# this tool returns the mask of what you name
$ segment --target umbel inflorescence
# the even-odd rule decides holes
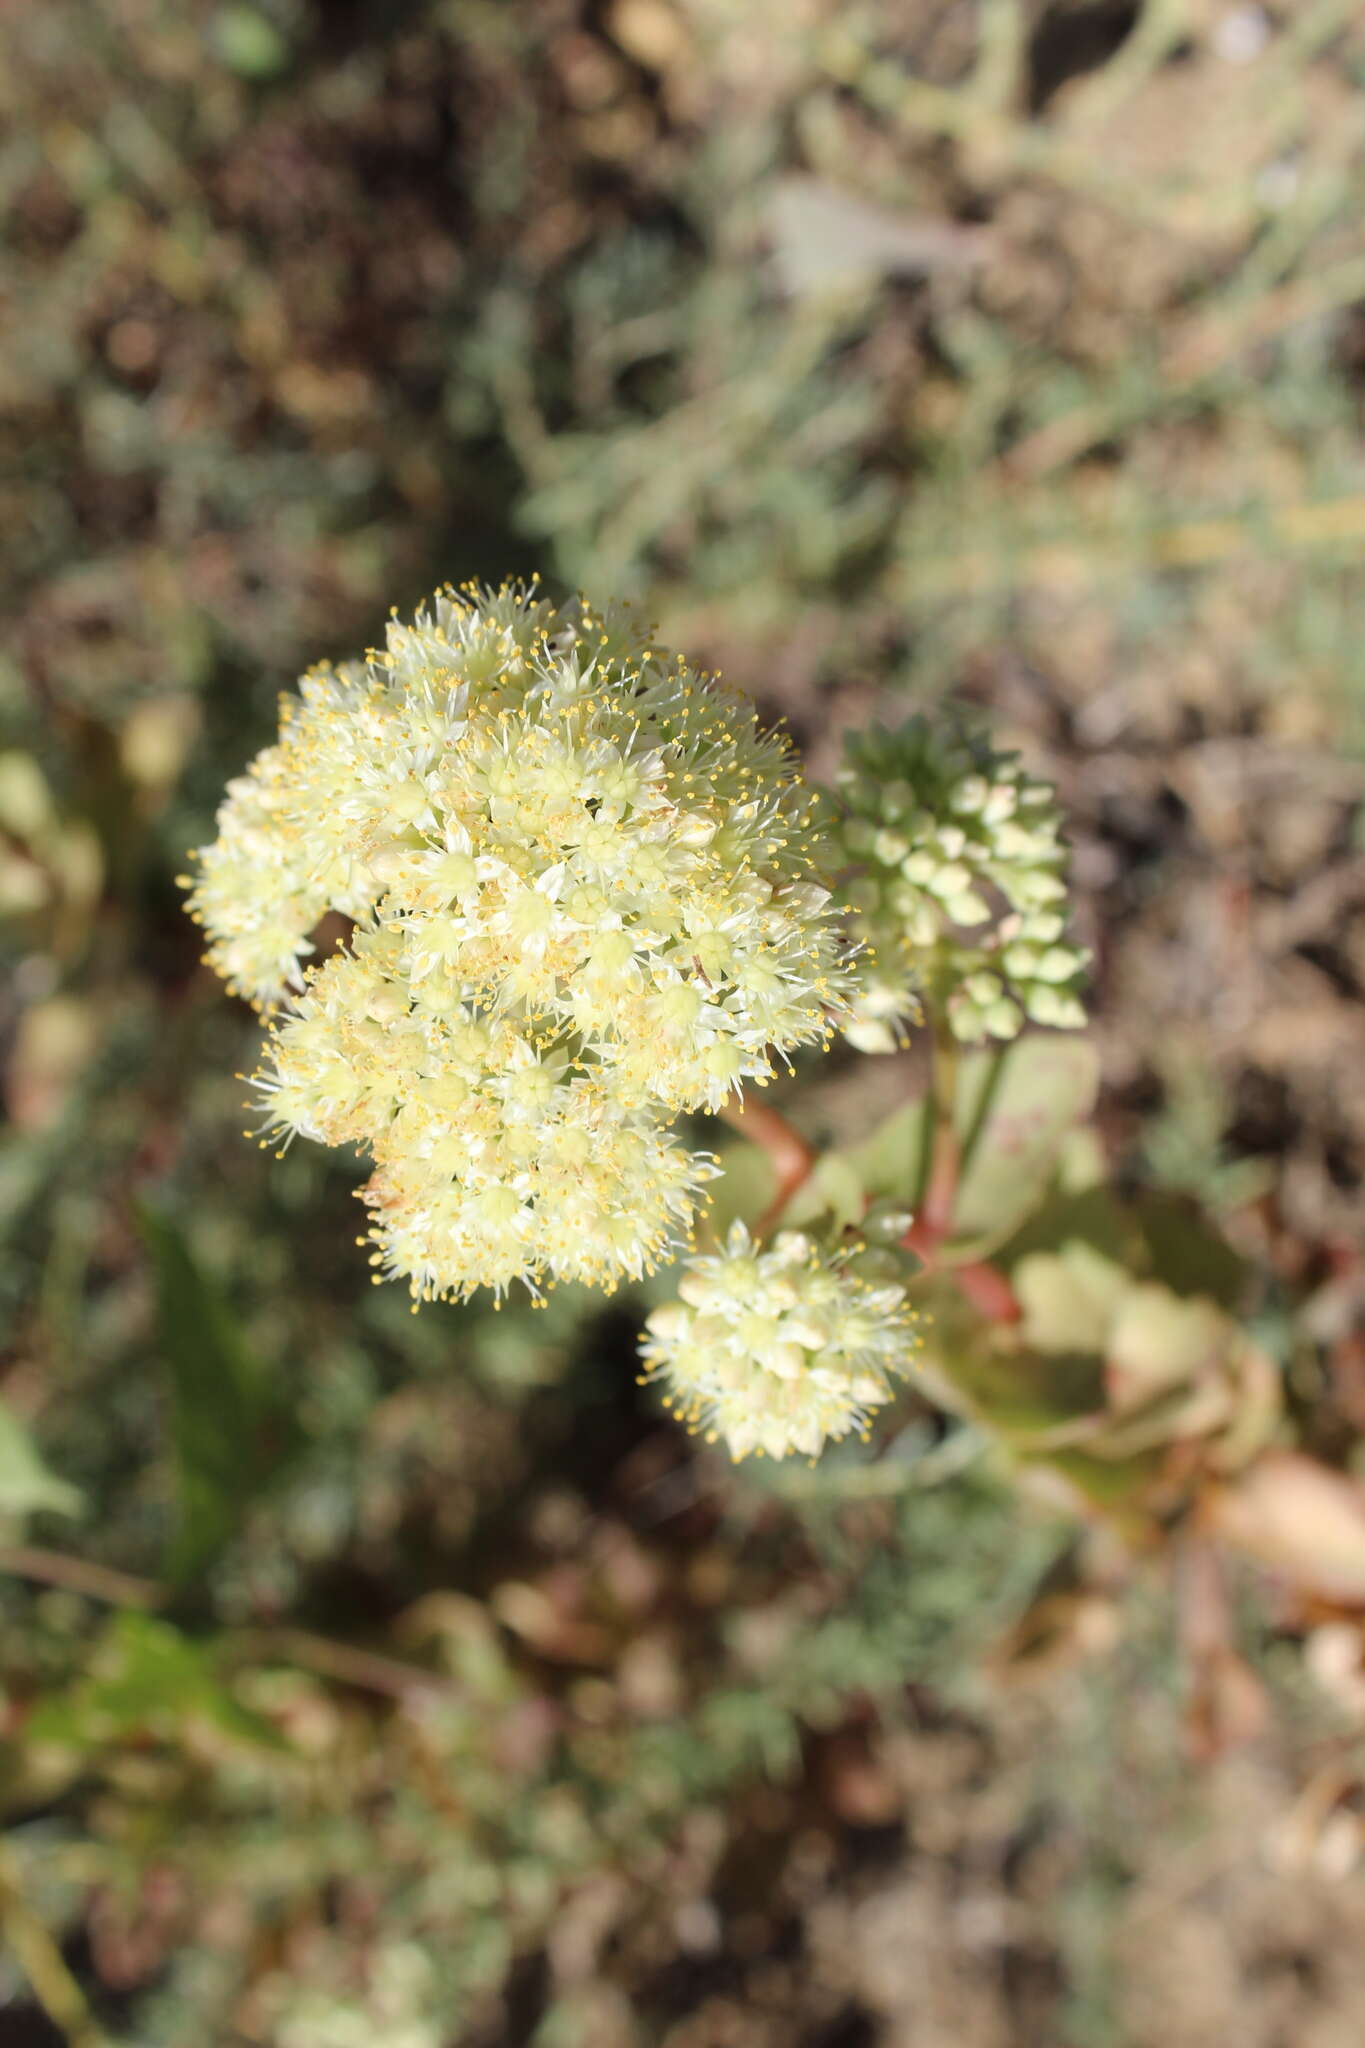
[[[766,1082],[778,1057],[829,1034],[848,987],[838,913],[812,856],[812,804],[784,739],[762,730],[746,702],[651,645],[627,610],[555,609],[528,588],[442,590],[411,624],[391,621],[384,648],[360,662],[313,670],[282,704],[280,735],[228,789],[215,842],[199,852],[190,908],[208,932],[210,963],[267,1014],[268,1048],[256,1083],[266,1135],[359,1145],[375,1162],[367,1188],[375,1263],[427,1300],[570,1278],[608,1287],[641,1275],[687,1240],[712,1160],[687,1148],[668,1127],[680,1111],[717,1109],[743,1082]],[[312,932],[329,909],[354,921],[348,943],[320,965],[310,964]]]
[[[913,1349],[913,1320],[900,1285],[872,1282],[856,1270],[860,1245],[826,1248],[805,1231],[781,1230],[767,1251],[754,1245],[743,1222],[733,1224],[720,1254],[690,1258],[677,1297],[650,1315],[642,1352],[648,1376],[661,1378],[668,1390],[665,1399],[691,1425],[723,1438],[736,1458],[757,1452],[780,1458],[793,1450],[814,1457],[827,1441],[864,1429],[870,1412],[890,1399]]]
[[[358,1148],[374,1168],[363,1190],[375,1278],[404,1277],[416,1302],[574,1279],[609,1289],[687,1248],[715,1161],[679,1138],[679,1115],[725,1108],[799,1048],[842,1030],[866,1050],[892,1046],[922,1000],[963,1039],[1012,1036],[1025,1018],[1061,1026],[1082,1021],[1075,993],[1083,957],[1066,937],[1059,818],[1051,791],[949,721],[854,737],[841,781],[842,815],[830,829],[782,737],[763,731],[747,702],[653,645],[627,609],[555,608],[529,587],[445,589],[362,661],[314,669],[282,703],[279,736],[228,789],[215,842],[199,851],[189,900],[219,974],[264,1013],[268,1038],[255,1086],[263,1144],[302,1137]],[[643,1359],[678,1414],[743,1454],[808,1452],[865,1425],[907,1368],[916,1345],[903,1285],[833,1223],[756,1244],[740,1222],[719,1251],[688,1258],[677,1297],[650,1316]],[[349,934],[330,958],[314,955],[314,933],[326,912],[341,913]],[[838,899],[820,864],[839,871]]]
[[[848,1037],[866,1051],[894,1049],[903,1022],[917,1013],[921,998],[944,1017],[955,1037],[966,1042],[1015,1037],[1027,1019],[1056,1028],[1079,1028],[1085,1020],[1078,994],[1088,955],[1068,937],[1066,913],[1065,851],[1056,796],[1051,786],[1027,774],[1017,759],[947,716],[936,726],[917,716],[893,732],[879,726],[850,737],[838,782],[845,811],[836,830],[846,868],[845,894],[864,953],[864,970]]]

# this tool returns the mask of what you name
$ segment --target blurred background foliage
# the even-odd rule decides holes
[[[1360,1501],[1291,1491],[1292,1543],[1340,1564],[1329,1593],[1297,1584],[1272,1533],[1261,1578],[1234,1577],[1232,1660],[1189,1560],[1141,1562],[909,1400],[874,1462],[742,1475],[673,1430],[633,1376],[636,1304],[559,1294],[545,1313],[427,1310],[366,1282],[348,1163],[299,1146],[278,1164],[240,1136],[255,1022],[202,972],[173,879],[302,666],[364,645],[439,579],[524,572],[645,603],[668,641],[755,691],[829,773],[841,729],[965,695],[1062,790],[1094,976],[1103,1141],[1129,1195],[1197,1198],[1257,1275],[1254,1326],[1311,1452],[1349,1489],[1365,1427],[1362,734],[1365,27],[1350,0],[744,0],[252,0],[56,0],[1,11],[0,485],[8,627],[0,653],[0,1043],[9,1131],[0,1172],[2,1765],[0,2041],[404,2048],[920,2048],[929,2043],[1354,2045],[1365,2013]],[[916,1085],[915,1049],[861,1074],[834,1063],[802,1105],[812,1137],[853,1143]]]

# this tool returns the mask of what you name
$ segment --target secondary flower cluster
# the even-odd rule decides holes
[[[896,1378],[908,1369],[915,1346],[912,1317],[900,1286],[868,1283],[849,1263],[860,1248],[826,1250],[804,1231],[782,1230],[767,1251],[754,1246],[742,1221],[733,1224],[721,1254],[689,1258],[677,1298],[651,1313],[642,1350],[647,1376],[662,1378],[669,1388],[666,1400],[690,1426],[722,1438],[736,1459],[756,1452],[779,1458],[793,1451],[815,1457],[826,1441],[866,1428],[869,1413],[893,1397]]]
[[[982,736],[915,718],[893,732],[877,726],[849,740],[838,781],[846,811],[837,833],[852,876],[845,891],[855,933],[866,949],[856,1014],[846,1034],[865,1051],[892,1049],[921,992],[945,1014],[955,1035],[965,1042],[1015,1037],[1026,1019],[1057,1027],[1079,1027],[1086,1021],[1077,993],[1088,955],[1066,935],[1065,850],[1052,787],[1029,777],[1012,755],[996,752]]]
[[[739,1083],[769,1079],[774,1057],[827,1036],[845,998],[837,913],[810,857],[812,798],[795,773],[785,740],[761,730],[745,702],[653,648],[625,609],[599,617],[584,602],[559,611],[518,585],[489,590],[442,590],[411,624],[391,621],[384,648],[362,662],[313,670],[282,706],[280,735],[230,787],[190,896],[218,972],[268,1013],[269,1046],[258,1084],[267,1132],[361,1145],[376,1161],[367,1189],[375,1263],[427,1299],[571,1277],[607,1286],[642,1273],[686,1238],[712,1161],[683,1147],[666,1127],[680,1111],[718,1108]],[[305,966],[315,926],[329,909],[355,922],[347,946],[320,966]]]

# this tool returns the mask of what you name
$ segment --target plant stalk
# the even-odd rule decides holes
[[[753,1227],[755,1237],[766,1237],[799,1187],[810,1177],[818,1154],[775,1108],[769,1104],[731,1097],[720,1109],[719,1115],[735,1131],[760,1147],[769,1157],[777,1180],[771,1202]]]
[[[936,1015],[934,1022],[930,1104],[934,1121],[929,1170],[921,1212],[902,1239],[903,1246],[920,1257],[931,1271],[939,1264],[937,1253],[952,1232],[961,1168],[962,1147],[957,1128],[957,1102],[960,1074],[960,1050],[948,1024]],[[1011,1323],[1020,1320],[1021,1306],[1006,1276],[984,1260],[944,1267],[962,1293],[991,1323]]]

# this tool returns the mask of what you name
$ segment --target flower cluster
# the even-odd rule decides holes
[[[918,716],[893,732],[879,726],[849,739],[839,780],[845,811],[838,834],[851,875],[845,891],[855,934],[865,946],[862,982],[848,1036],[864,1050],[889,1050],[898,1040],[901,1022],[916,1013],[921,992],[943,1011],[959,1040],[1014,1037],[1026,1019],[1057,1027],[1078,1027],[1085,1022],[1077,992],[1087,957],[1066,935],[1065,853],[1054,791],[976,734],[931,726]]]
[[[267,1132],[361,1145],[377,1165],[367,1189],[375,1263],[427,1299],[572,1276],[607,1286],[643,1272],[686,1236],[711,1162],[680,1145],[666,1126],[682,1110],[715,1110],[744,1081],[766,1082],[777,1056],[827,1036],[845,998],[837,912],[810,856],[812,803],[782,738],[762,731],[745,702],[654,648],[625,608],[600,617],[584,603],[558,611],[524,587],[442,590],[411,624],[391,620],[384,647],[361,663],[312,671],[282,706],[280,736],[227,791],[216,842],[200,851],[190,908],[208,932],[210,963],[269,1016],[268,1054],[258,1084]],[[307,965],[314,928],[329,909],[354,922],[347,947],[321,965]]]
[[[742,1221],[733,1224],[721,1254],[689,1258],[677,1298],[651,1313],[642,1350],[647,1375],[667,1381],[667,1400],[687,1423],[723,1439],[736,1459],[757,1451],[778,1459],[793,1451],[815,1457],[827,1440],[866,1429],[869,1412],[889,1401],[916,1348],[913,1322],[901,1286],[869,1283],[850,1264],[860,1247],[825,1249],[803,1231],[782,1230],[767,1251],[754,1246]]]

